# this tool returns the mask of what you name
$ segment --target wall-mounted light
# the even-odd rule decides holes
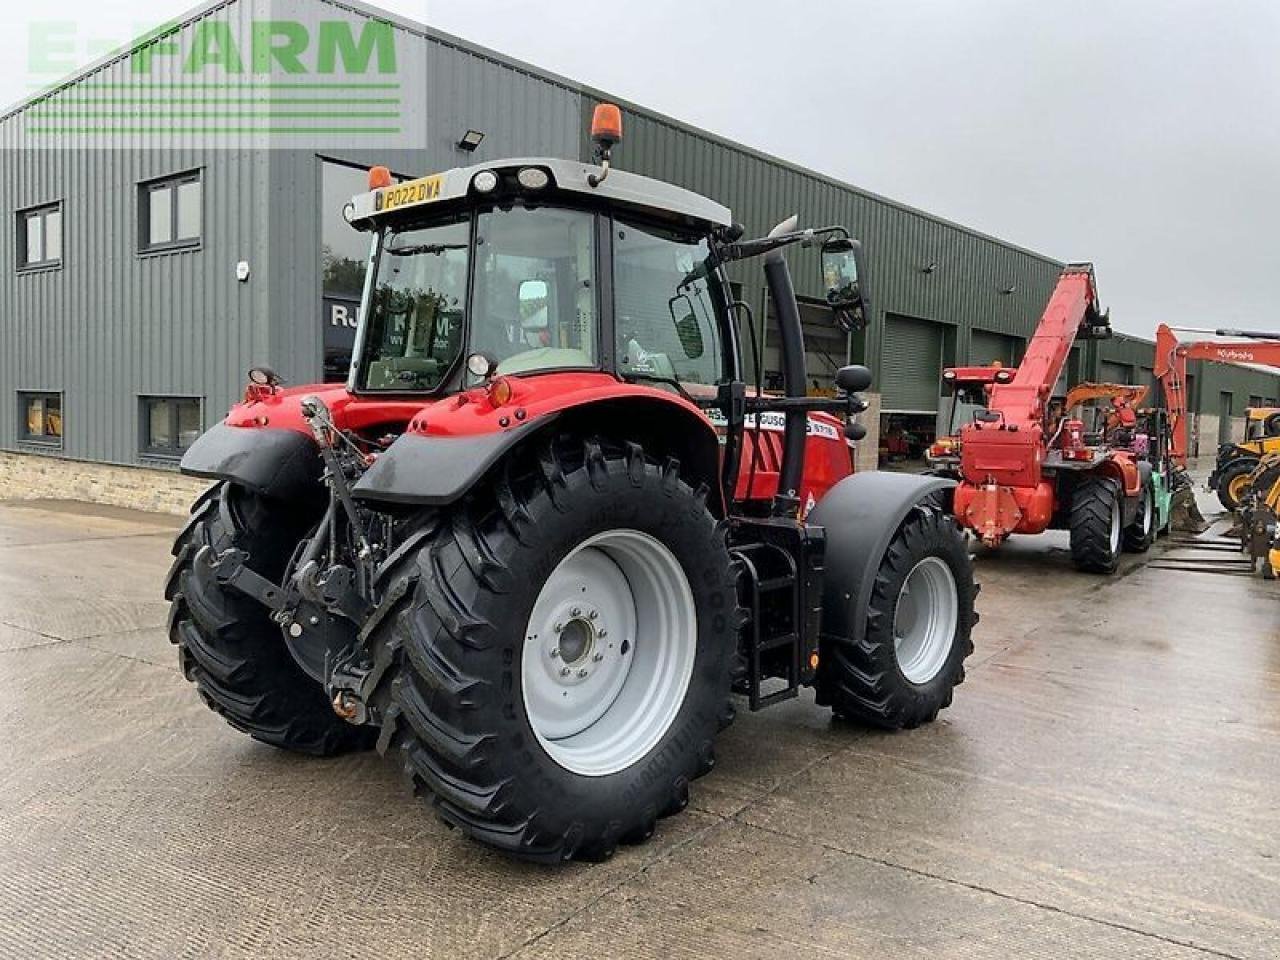
[[[1017,288],[1016,285],[1011,283],[998,289],[1001,296],[1005,296],[1014,294]]]
[[[936,261],[931,261],[919,268],[920,272],[924,274],[931,274],[936,271],[938,265]]]
[[[472,129],[468,129],[464,135],[457,142],[455,147],[466,152],[473,152],[480,146],[486,135],[480,131]]]

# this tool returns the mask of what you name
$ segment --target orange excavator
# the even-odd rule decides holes
[[[1037,534],[1052,528],[1069,530],[1073,563],[1082,570],[1109,574],[1116,569],[1122,549],[1138,552],[1148,549],[1164,519],[1157,512],[1155,468],[1148,444],[1121,444],[1087,436],[1084,423],[1051,399],[1077,338],[1108,338],[1111,334],[1109,316],[1100,311],[1092,264],[1069,264],[1062,273],[1020,365],[987,389],[986,409],[978,410],[960,432],[960,482],[954,493],[954,514],[960,523],[991,547],[1013,534]]]
[[[1255,364],[1280,368],[1280,333],[1230,329],[1175,328],[1162,324],[1157,329],[1154,373],[1163,393],[1172,432],[1170,454],[1177,466],[1185,469],[1189,444],[1188,430],[1187,363],[1199,359],[1231,364]],[[1220,445],[1209,485],[1226,509],[1235,510],[1248,492],[1249,478],[1265,454],[1280,451],[1280,424],[1265,416],[1253,417],[1246,410],[1246,423],[1259,422],[1258,434]],[[1175,332],[1204,334],[1233,339],[1180,341]]]

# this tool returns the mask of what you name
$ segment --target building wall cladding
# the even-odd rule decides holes
[[[384,163],[406,176],[516,154],[591,155],[586,122],[602,93],[359,4],[309,0],[235,0],[205,7],[191,17],[218,17],[247,32],[251,20],[307,7],[322,15],[362,16],[392,22],[410,76],[420,77],[426,90],[405,90],[406,110],[425,117],[425,140],[413,149],[381,149],[367,140],[324,150],[283,147],[253,134],[223,138],[214,149],[176,131],[163,149],[149,149],[129,133],[79,134],[66,149],[46,150],[25,139],[15,113],[0,119],[0,207],[7,218],[0,242],[0,448],[21,449],[16,391],[53,390],[64,394],[63,456],[121,464],[139,464],[140,396],[174,395],[203,397],[205,426],[217,421],[240,392],[248,365],[267,361],[294,383],[317,379],[320,368],[320,158],[363,164]],[[738,145],[634,105],[626,105],[626,138],[617,156],[620,167],[679,183],[730,205],[753,235],[796,212],[805,225],[845,224],[865,243],[871,272],[872,322],[859,351],[874,369],[882,356],[886,312],[948,326],[946,363],[965,363],[973,328],[1026,338],[1032,332],[1061,266],[1054,261]],[[198,169],[203,175],[203,238],[199,248],[166,254],[138,254],[138,184],[152,178]],[[63,203],[64,249],[61,269],[18,274],[14,211],[51,200]],[[820,297],[816,251],[795,251],[791,261],[800,295]],[[764,317],[763,282],[758,263],[734,268],[758,317]],[[86,77],[123,83],[128,61],[120,60],[95,67]],[[454,143],[468,127],[486,132],[476,154],[461,153]],[[234,274],[241,259],[253,272],[244,284]]]
[[[227,136],[216,150],[198,145],[195,134],[174,129],[160,150],[146,146],[137,134],[119,130],[66,134],[59,149],[41,148],[21,122],[28,109],[0,118],[0,208],[5,214],[0,234],[0,382],[0,447],[20,450],[17,391],[54,391],[63,393],[63,456],[116,463],[140,463],[141,397],[151,394],[203,397],[205,423],[215,422],[242,387],[247,357],[267,357],[271,313],[264,283],[238,283],[234,268],[242,258],[261,271],[270,251],[260,212],[268,187],[265,157],[246,136]],[[161,253],[139,253],[139,185],[146,181],[198,169],[202,178],[202,240],[195,248]],[[18,271],[16,210],[57,201],[63,210],[62,263],[57,269]],[[33,105],[49,126],[83,124],[77,84]],[[131,78],[129,61],[119,58],[85,74],[99,84],[127,91]],[[247,31],[252,12],[233,2],[214,8],[218,16]]]

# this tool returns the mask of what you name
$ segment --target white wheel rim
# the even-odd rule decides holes
[[[688,580],[676,556],[658,540],[640,531],[621,528],[593,536],[571,551],[547,578],[535,602],[525,634],[521,668],[523,702],[530,725],[544,751],[561,767],[583,776],[605,776],[630,767],[649,753],[669,730],[683,704],[693,670],[697,638],[697,613]]]
[[[1111,517],[1110,550],[1112,556],[1119,552],[1121,540],[1121,513],[1120,506],[1118,502],[1113,501]]]
[[[1154,521],[1154,500],[1151,488],[1147,487],[1144,491],[1143,506],[1143,521],[1142,530],[1144,537],[1151,532]]]
[[[918,685],[929,682],[937,675],[947,661],[954,639],[958,622],[959,606],[955,577],[945,561],[935,555],[920,560],[905,578],[895,606],[893,633],[899,668],[908,681]]]

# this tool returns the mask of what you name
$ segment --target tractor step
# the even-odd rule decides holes
[[[739,596],[749,616],[742,633],[741,650],[746,670],[734,689],[747,697],[752,711],[798,696],[800,686],[813,682],[821,598],[825,539],[822,532],[788,519],[734,519],[731,529],[731,551],[739,572]]]

